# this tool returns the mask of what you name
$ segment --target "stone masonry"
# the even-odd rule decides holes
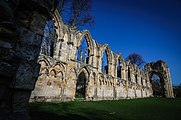
[[[56,10],[53,16],[56,34],[56,44],[53,56],[49,56],[42,54],[40,54],[38,61],[41,66],[39,75],[34,91],[32,92],[30,102],[37,102],[71,101],[75,99],[77,92],[81,93],[84,100],[110,100],[132,98],[141,98],[154,96],[153,95],[152,85],[150,81],[152,75],[155,74],[159,75],[159,76],[162,81],[163,96],[170,98],[174,97],[173,92],[169,69],[165,62],[161,60],[151,63],[145,65],[144,69],[140,68],[136,65],[124,60],[120,53],[116,54],[112,52],[107,44],[100,44],[93,39],[90,34],[88,30],[79,31],[75,28],[69,27],[62,22],[61,17]],[[85,38],[88,46],[87,48],[88,52],[87,58],[85,54],[80,56],[81,60],[77,60],[78,54],[78,48],[81,44],[82,38]],[[102,60],[104,51],[106,52],[108,64],[106,72],[102,72]],[[117,70],[118,60],[120,63],[120,71]],[[78,91],[82,88],[82,92]],[[120,75],[118,78],[118,73]],[[84,58],[84,60],[81,59]]]
[[[30,119],[28,111],[29,97],[30,99],[31,92],[34,88],[37,79],[39,74],[40,65],[37,61],[40,51],[41,44],[43,36],[44,28],[45,25],[48,20],[52,19],[52,16],[58,3],[58,0],[1,0],[0,3],[0,120],[28,120]]]

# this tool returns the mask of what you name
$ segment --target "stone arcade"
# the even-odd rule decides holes
[[[145,65],[144,69],[138,68],[137,65],[131,64],[130,61],[125,61],[122,57],[120,53],[116,54],[112,52],[107,44],[100,44],[95,41],[87,30],[79,31],[75,28],[71,28],[66,25],[61,21],[61,17],[57,11],[55,11],[54,16],[55,25],[56,31],[56,45],[52,56],[40,54],[38,61],[40,65],[41,64],[39,76],[35,86],[35,88],[32,92],[30,102],[40,102],[44,101],[48,102],[59,101],[70,101],[76,98],[82,98],[86,100],[110,100],[117,99],[136,98],[140,98],[153,96],[153,92],[151,82],[151,78],[153,74],[157,74],[160,78],[162,86],[162,96],[169,98],[174,97],[173,92],[169,69],[166,63],[161,60],[151,63]],[[78,50],[82,43],[83,39],[85,39],[87,44],[86,52],[80,51]],[[102,63],[104,53],[106,53],[107,59],[107,64],[105,67]]]

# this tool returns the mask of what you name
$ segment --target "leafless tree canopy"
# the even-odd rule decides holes
[[[92,25],[94,23],[94,19],[92,15],[91,14],[91,7],[92,1],[90,0],[60,0],[58,7],[58,9],[60,13],[62,16],[64,22],[69,25],[73,27],[75,27],[76,25],[76,27],[88,25]]]
[[[130,60],[132,64],[136,64],[138,67],[142,67],[146,62],[143,60],[142,56],[136,53],[131,53],[126,59],[126,60]]]

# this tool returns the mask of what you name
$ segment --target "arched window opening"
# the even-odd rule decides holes
[[[78,46],[78,51],[77,60],[88,64],[89,56],[88,46],[85,36],[82,40],[82,41],[79,47]]]
[[[154,96],[163,96],[164,98],[165,94],[165,91],[164,86],[163,79],[160,79],[162,78],[158,76],[160,75],[155,74],[154,73],[151,77],[150,81],[152,85],[153,93]]]
[[[121,78],[121,63],[119,59],[118,60],[117,73],[117,77]]]
[[[128,81],[131,81],[131,77],[130,68],[128,66]]]
[[[136,73],[135,78],[135,82],[138,83],[138,78],[136,77],[138,77]]]
[[[57,37],[54,26],[54,20],[50,20],[45,26],[44,30],[44,34],[41,47],[40,53],[45,55],[53,57],[55,50],[56,43]]]
[[[78,77],[76,85],[76,92],[75,97],[78,98],[85,98],[86,86],[86,77],[84,72],[81,72]]]
[[[102,72],[106,74],[108,74],[108,58],[107,53],[108,52],[104,51],[102,59]]]

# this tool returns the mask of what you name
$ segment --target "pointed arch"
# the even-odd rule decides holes
[[[57,73],[58,72],[54,69],[50,69],[49,71],[49,75],[52,76],[54,76],[55,78],[55,76]]]
[[[109,66],[108,59],[108,55],[106,51],[104,51],[103,54],[101,61],[102,59],[102,66],[101,71],[106,74],[108,74],[108,64]]]
[[[148,74],[150,80],[153,75],[154,74],[158,75],[160,79],[162,85],[162,89],[163,93],[162,95],[163,97],[172,98],[174,97],[173,91],[172,84],[170,76],[170,72],[168,67],[166,63],[164,61],[160,60],[158,61],[146,64],[144,69],[148,72]]]
[[[88,64],[89,56],[90,52],[88,43],[87,42],[86,38],[84,38],[81,40],[81,44],[78,46],[77,51],[77,60]]]
[[[85,100],[86,96],[86,89],[88,84],[89,76],[89,72],[85,69],[87,68],[83,68],[79,71],[76,83],[76,86],[75,97],[80,98],[84,98]]]
[[[165,84],[163,76],[158,72],[157,71],[154,71],[150,72],[149,79],[151,84],[152,84],[153,94],[154,96],[158,96],[167,97],[165,95],[166,89],[164,87]],[[158,80],[155,80],[156,79]]]
[[[110,66],[110,65],[112,62],[113,55],[108,45],[106,44],[102,45],[98,48],[101,50],[100,55],[100,56],[102,62],[101,67],[101,71],[104,73],[109,74]]]
[[[92,37],[89,31],[87,30],[85,30],[81,32],[81,35],[78,40],[79,42],[78,41],[78,46],[79,46],[83,38],[85,37],[87,41],[90,51],[92,52],[94,46]]]
[[[113,56],[113,55],[110,48],[108,44],[104,44],[103,47],[103,52],[106,51],[108,59],[108,63],[111,63]],[[102,54],[103,54],[103,53],[102,52]]]
[[[87,79],[87,81],[90,75],[90,73],[87,67],[83,67],[83,69],[82,67],[78,73],[78,75],[83,72],[85,73]]]
[[[56,30],[58,37],[59,38],[62,33],[61,27],[62,25],[62,19],[60,15],[60,14],[57,9],[56,9],[53,15],[53,20],[54,18],[55,23],[54,23],[57,28]]]
[[[89,31],[87,30],[82,31],[81,33],[77,34],[78,39],[77,46],[77,60],[84,62],[88,64],[91,64],[92,61],[90,60],[90,56],[95,55],[93,54],[94,52],[94,47],[95,49],[93,42],[93,40],[91,36]],[[80,47],[87,47],[82,49],[83,48]]]
[[[45,63],[49,68],[51,65],[48,59],[46,59],[48,58],[43,55],[42,55],[40,56],[39,57],[37,62],[39,63],[44,62],[45,62]]]
[[[117,77],[122,78],[122,73],[123,63],[123,59],[121,54],[119,53],[118,52],[117,65]]]
[[[54,68],[57,72],[62,71],[62,72],[65,71],[65,67],[64,64],[60,63],[62,62],[57,62],[56,64],[51,67]]]

